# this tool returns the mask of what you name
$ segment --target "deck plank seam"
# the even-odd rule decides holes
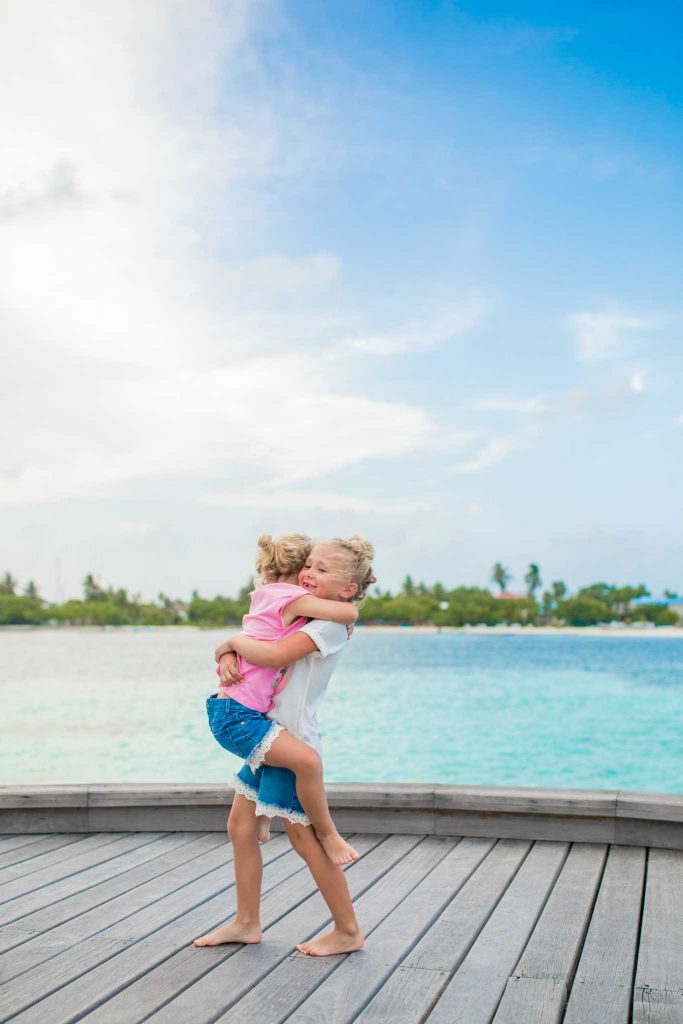
[[[631,996],[629,1006],[629,1015],[627,1024],[632,1024],[634,1013],[634,1007],[636,996],[636,990],[635,985],[637,974],[641,940],[642,934],[642,929],[648,885],[650,860],[650,847],[647,847],[645,853],[644,877],[641,892],[640,908],[637,929],[637,934],[631,983]]]
[[[564,995],[564,1001],[561,1009],[560,1024],[564,1021],[565,1016],[578,968],[583,952],[603,882],[608,863],[611,844],[606,844],[605,853],[601,870],[591,903],[590,912],[586,917],[585,926],[570,973],[568,975]]]

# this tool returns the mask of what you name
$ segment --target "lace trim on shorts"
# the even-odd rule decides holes
[[[232,778],[232,782],[235,792],[239,793],[255,803],[258,798],[258,791],[247,784],[235,774]]]
[[[256,815],[264,815],[270,818],[277,817],[283,817],[292,823],[306,826],[310,826],[310,820],[303,812],[299,812],[282,808],[275,805],[266,804],[258,800],[258,792],[247,784],[235,774],[232,779],[232,781],[235,791],[256,803]]]
[[[311,822],[305,813],[279,807],[275,805],[266,804],[257,799],[256,806],[256,815],[264,815],[270,818],[277,817],[283,817],[291,823],[309,826]]]
[[[283,731],[283,727],[277,723],[273,723],[271,727],[249,757],[246,762],[250,769],[255,772],[262,763],[265,757],[278,735]]]

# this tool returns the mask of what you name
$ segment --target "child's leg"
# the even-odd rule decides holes
[[[310,746],[283,730],[274,741],[263,761],[267,764],[290,769],[296,776],[296,790],[298,798],[313,826],[327,856],[336,864],[343,864],[358,859],[358,854],[338,833],[329,812],[323,783],[322,762],[317,752]]]
[[[312,827],[284,822],[293,847],[306,862],[333,917],[334,925],[332,929],[319,938],[299,944],[296,949],[309,955],[320,956],[331,955],[360,949],[365,942],[354,912],[345,876],[340,866],[331,862],[317,838]]]
[[[228,823],[228,831],[233,847],[233,852],[237,902],[235,917],[230,923],[194,940],[194,946],[218,945],[224,943],[259,943],[262,937],[259,915],[263,867],[257,832],[257,817],[255,813],[255,803],[239,793],[235,795]]]

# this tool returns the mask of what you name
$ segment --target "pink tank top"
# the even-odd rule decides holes
[[[242,632],[250,638],[272,642],[281,640],[295,632],[309,620],[303,617],[296,618],[289,626],[283,622],[282,613],[289,604],[300,597],[309,595],[308,591],[294,584],[284,583],[265,584],[252,592],[250,610],[243,618]],[[221,688],[221,693],[254,710],[266,713],[272,706],[272,699],[282,670],[269,667],[255,666],[238,655],[239,668],[243,675],[243,682]]]

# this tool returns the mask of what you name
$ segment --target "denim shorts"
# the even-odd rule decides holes
[[[296,776],[289,769],[263,764],[254,771],[246,762],[233,778],[235,790],[256,803],[256,814],[271,817],[282,817],[293,823],[304,825],[311,824],[296,795]]]
[[[213,736],[221,746],[244,760],[254,770],[258,768],[278,735],[282,731],[282,727],[266,717],[264,713],[251,709],[231,698],[211,695],[206,702],[209,725]]]

